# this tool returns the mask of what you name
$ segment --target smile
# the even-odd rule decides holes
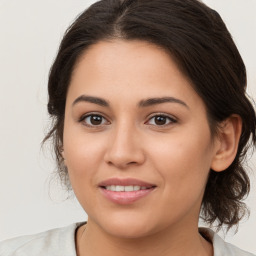
[[[106,186],[105,189],[110,191],[121,192],[129,192],[143,190],[151,188],[149,187],[144,186],[132,185],[127,186],[117,185],[109,185],[111,186]]]
[[[98,185],[102,194],[104,198],[116,204],[123,205],[132,204],[145,198],[149,196],[155,190],[157,186],[155,184],[151,184],[147,182],[131,178],[124,179],[116,178],[112,178],[102,182]]]

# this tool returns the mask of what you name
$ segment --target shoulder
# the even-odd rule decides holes
[[[34,255],[41,256],[45,255],[58,256],[76,256],[75,245],[75,233],[76,229],[79,225],[78,222],[77,224],[73,224],[66,227],[49,230],[38,234],[32,235],[28,235],[10,239],[0,242],[0,256],[36,256]]]
[[[199,230],[201,234],[202,234],[212,241],[214,252],[214,256],[256,256],[256,255],[250,253],[240,249],[237,247],[231,244],[226,242],[218,235],[210,229],[204,228],[200,228]]]

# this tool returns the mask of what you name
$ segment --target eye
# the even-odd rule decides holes
[[[151,125],[162,126],[164,126],[172,123],[176,123],[177,121],[173,118],[166,115],[158,114],[160,115],[156,115],[152,117],[151,117],[147,123]]]
[[[83,122],[85,125],[90,126],[99,126],[104,125],[109,123],[104,117],[98,114],[90,114],[85,116],[80,119],[80,122]]]

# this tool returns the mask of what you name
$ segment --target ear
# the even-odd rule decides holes
[[[232,163],[236,156],[237,151],[240,138],[242,129],[242,121],[240,116],[234,114],[221,123],[218,129],[218,133],[216,137],[217,143],[215,144],[216,146],[215,154],[212,160],[211,167],[211,169],[217,172],[219,172],[223,171],[229,167]]]

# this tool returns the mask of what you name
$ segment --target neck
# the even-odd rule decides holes
[[[180,227],[174,228],[167,228],[152,235],[133,238],[122,238],[114,236],[105,232],[99,227],[96,225],[90,225],[89,221],[88,224],[79,228],[77,234],[77,255],[80,256],[121,256],[119,255],[128,256],[132,256],[136,255],[145,256],[169,256],[167,255],[178,256],[194,255],[201,256],[212,256],[213,252],[212,245],[208,242],[199,234],[197,226],[193,227],[188,226],[184,229],[180,229]]]

